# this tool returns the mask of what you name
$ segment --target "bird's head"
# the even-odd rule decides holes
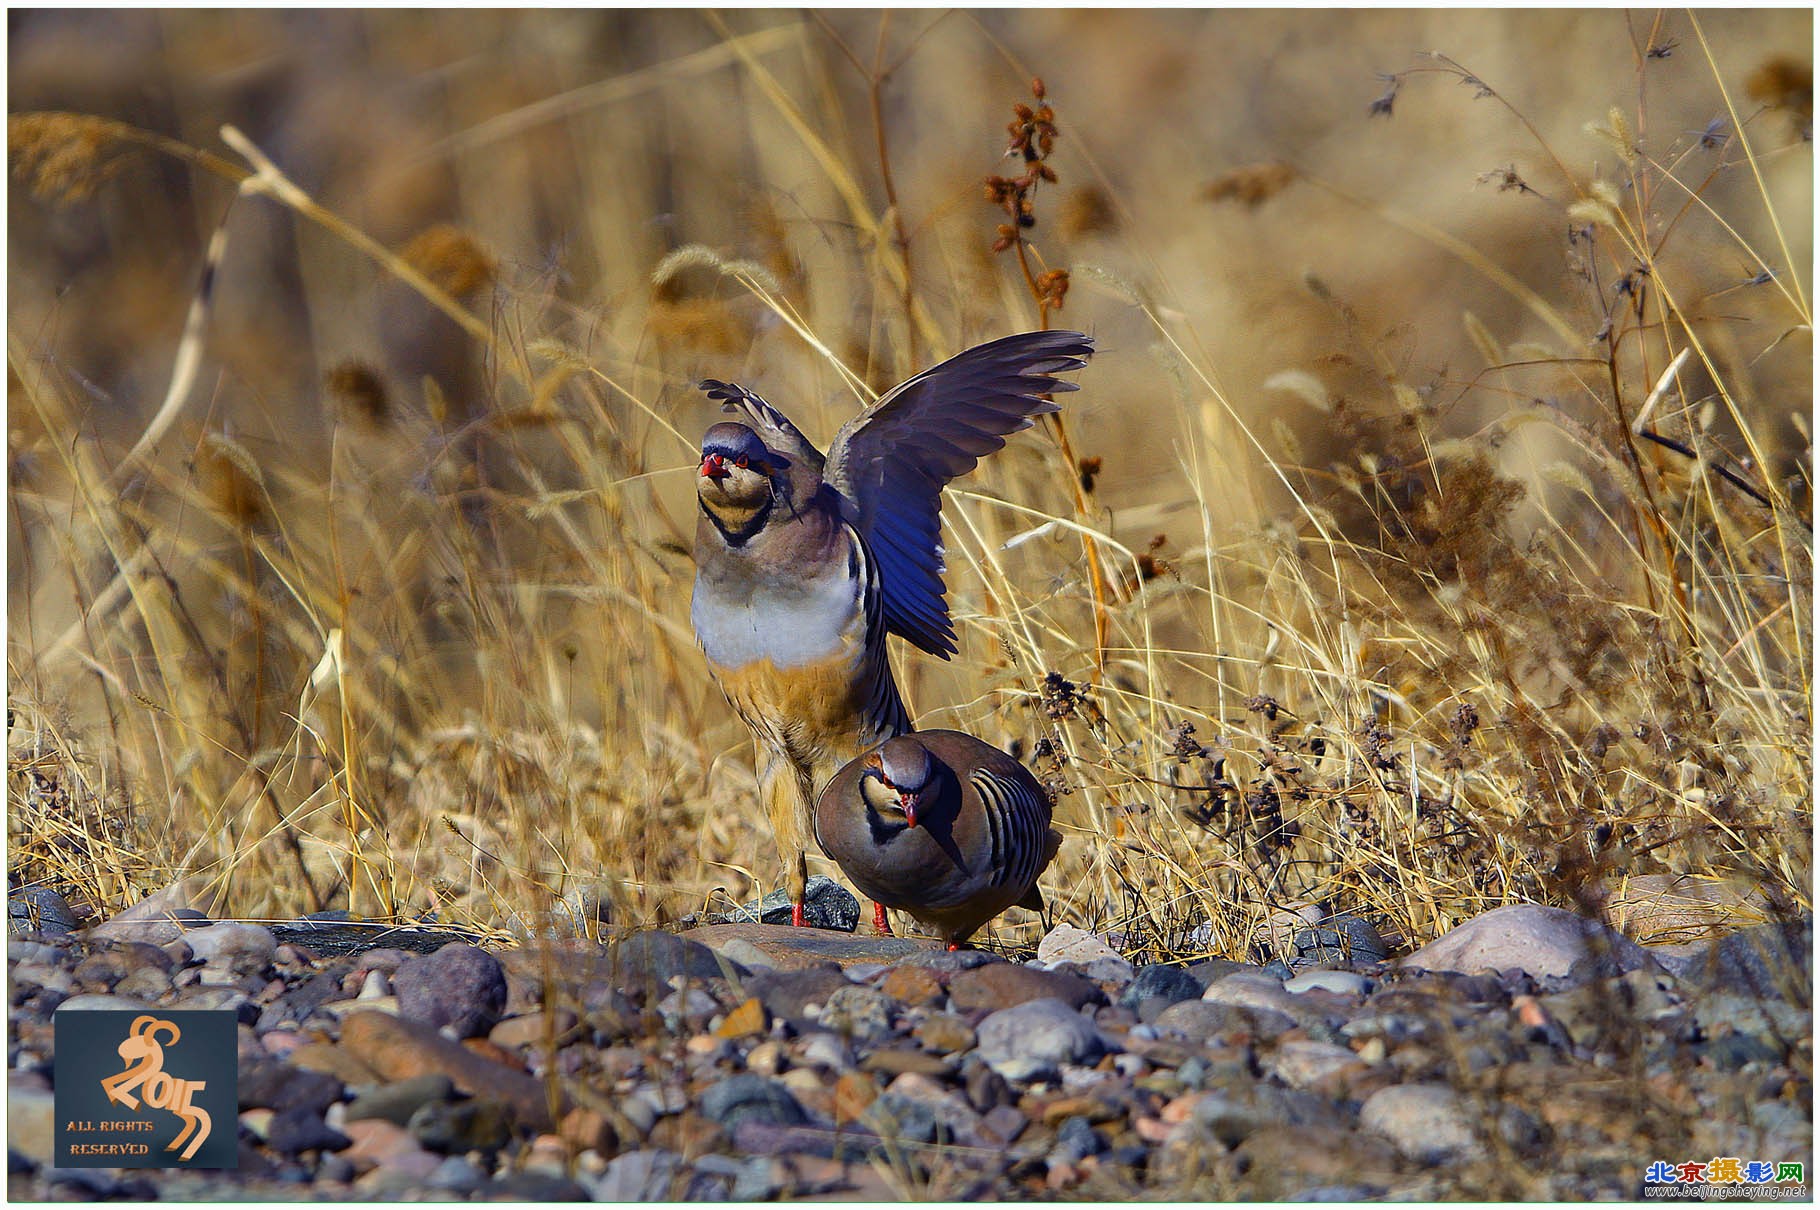
[[[861,793],[868,806],[888,821],[901,817],[909,828],[918,826],[918,813],[923,796],[931,790],[935,772],[933,759],[927,749],[912,737],[901,736],[888,741],[867,757],[861,780]]]
[[[704,436],[696,488],[703,507],[727,529],[741,530],[773,503],[776,479],[788,466],[787,460],[767,449],[756,433],[741,423],[726,422],[713,425]]]

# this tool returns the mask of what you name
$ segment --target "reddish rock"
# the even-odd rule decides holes
[[[946,993],[940,979],[935,972],[925,967],[912,965],[897,965],[888,970],[878,984],[879,990],[903,1004],[916,1006],[936,1004]]]
[[[1039,999],[1056,999],[1076,1009],[1088,1003],[1104,1003],[1107,997],[1094,981],[1071,974],[1041,971],[1010,963],[993,963],[956,973],[950,980],[949,991],[954,1006],[963,1011],[979,1010],[996,1011]]]
[[[932,1014],[916,1026],[914,1034],[924,1047],[936,1054],[960,1054],[973,1049],[977,1042],[976,1032],[965,1020],[953,1014],[937,1013]]]
[[[446,1074],[460,1090],[474,1096],[492,1096],[510,1105],[522,1126],[546,1131],[551,1125],[545,1083],[490,1059],[446,1037],[429,1026],[380,1013],[362,1011],[350,1014],[342,1024],[342,1045],[386,1079],[396,1081],[434,1073]]]
[[[727,959],[752,968],[770,967],[782,970],[799,970],[830,963],[843,967],[860,963],[889,964],[911,954],[941,950],[941,943],[933,939],[878,937],[816,929],[747,923],[701,926],[680,934],[683,938],[703,944]]]
[[[333,1076],[349,1086],[378,1083],[380,1078],[368,1065],[341,1046],[324,1042],[308,1042],[297,1046],[289,1052],[289,1062],[297,1068]]]
[[[868,1053],[860,1061],[861,1070],[888,1075],[912,1073],[928,1076],[946,1076],[951,1074],[953,1065],[951,1061],[918,1049],[907,1049],[895,1047],[885,1047]]]
[[[350,1146],[341,1152],[341,1156],[354,1164],[357,1171],[376,1166],[393,1164],[401,1157],[422,1150],[414,1136],[406,1129],[384,1119],[361,1119],[344,1123],[340,1130],[350,1141]]]
[[[837,1125],[844,1125],[858,1120],[879,1095],[878,1086],[871,1076],[857,1072],[848,1072],[842,1074],[836,1081],[833,1094],[833,1117]]]
[[[495,1045],[510,1050],[525,1048],[541,1049],[553,1042],[560,1047],[577,1024],[577,1014],[565,1009],[558,1009],[551,1012],[537,1010],[499,1022],[488,1036]]]
[[[468,1038],[463,1040],[462,1045],[473,1053],[492,1061],[519,1071],[526,1071],[525,1065],[519,1056],[489,1039],[483,1038]]]
[[[578,1108],[570,1111],[563,1119],[559,1129],[560,1137],[578,1150],[592,1150],[603,1156],[611,1155],[618,1147],[618,1134],[605,1116],[590,1109]]]
[[[764,1006],[760,999],[755,996],[747,999],[726,1014],[720,1025],[715,1028],[714,1035],[722,1039],[736,1039],[764,1033],[768,1027],[768,1021]]]

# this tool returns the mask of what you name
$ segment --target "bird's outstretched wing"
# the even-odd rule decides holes
[[[1006,435],[1031,426],[1035,415],[1060,410],[1046,395],[1079,389],[1054,375],[1081,369],[1094,350],[1090,338],[1074,331],[1022,333],[979,345],[908,380],[842,427],[831,445],[824,477],[855,510],[855,526],[865,537],[882,573],[886,627],[928,653],[946,658],[957,650],[941,576],[946,567],[939,533],[940,491],[947,482],[973,469],[979,458],[1003,448]]]
[[[768,448],[793,460],[820,470],[823,465],[823,456],[786,416],[755,393],[737,385],[711,379],[705,379],[697,385],[712,399],[721,403],[724,411],[738,415],[759,437]]]

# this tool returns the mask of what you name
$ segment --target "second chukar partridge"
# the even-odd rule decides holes
[[[815,819],[816,839],[857,887],[879,904],[902,910],[932,929],[954,950],[986,922],[1014,905],[1041,911],[1043,903],[1036,881],[1057,853],[1061,837],[1051,826],[1052,806],[1048,793],[1019,761],[979,739],[956,731],[930,730],[894,737],[846,765],[828,784],[818,800]]]
[[[1059,410],[1047,396],[1077,388],[1056,376],[1082,368],[1094,349],[1088,337],[1067,330],[1022,333],[976,346],[900,384],[839,429],[825,457],[782,412],[740,386],[708,379],[701,386],[738,419],[713,425],[705,434],[696,484],[700,506],[691,619],[713,676],[760,744],[762,796],[775,833],[796,923],[801,925],[815,793],[828,777],[854,756],[912,727],[892,675],[885,644],[889,632],[944,660],[957,650],[943,585],[944,556],[939,534],[941,489],[1042,414]],[[874,921],[887,931],[881,908]]]

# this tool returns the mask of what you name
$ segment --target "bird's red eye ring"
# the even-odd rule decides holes
[[[736,467],[743,469],[748,466],[748,457],[745,455],[739,455],[735,461]]]

